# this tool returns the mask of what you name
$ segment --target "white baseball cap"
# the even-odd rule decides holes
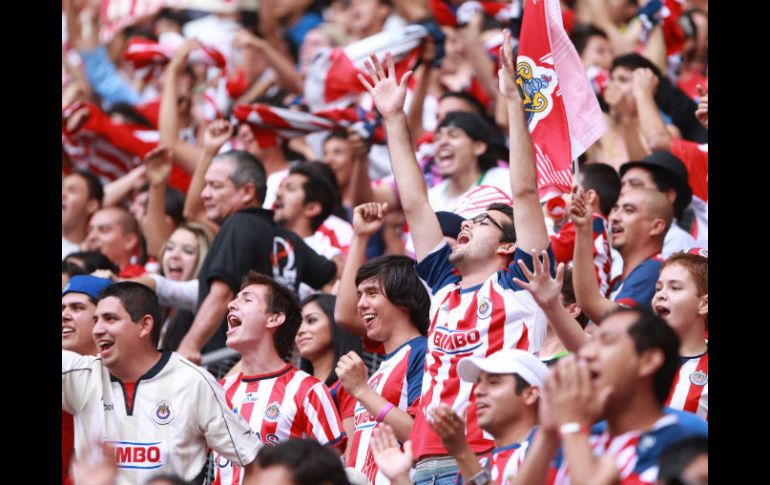
[[[548,373],[548,367],[530,352],[517,349],[503,349],[485,358],[479,357],[471,357],[461,360],[458,365],[458,375],[462,380],[476,383],[481,371],[491,374],[518,374],[528,383],[532,386],[542,387]]]

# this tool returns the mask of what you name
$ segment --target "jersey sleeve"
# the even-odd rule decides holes
[[[234,465],[244,467],[254,460],[262,444],[248,424],[239,414],[235,414],[228,406],[225,397],[224,390],[211,375],[199,368],[195,368],[191,371],[198,373],[200,377],[197,381],[197,398],[195,408],[197,412],[197,419],[208,446],[232,462]]]
[[[427,340],[424,336],[414,340],[410,345],[411,349],[409,359],[406,376],[407,382],[407,394],[408,406],[411,407],[419,398],[421,394],[425,362],[425,357],[427,346]]]
[[[306,395],[303,403],[306,420],[306,426],[305,433],[309,436],[313,436],[319,443],[344,451],[347,441],[347,437],[342,426],[341,420],[328,389],[322,382],[318,382],[310,388]]]
[[[424,280],[430,288],[432,294],[436,294],[445,285],[456,283],[460,278],[454,267],[448,260],[451,249],[447,243],[443,241],[429,254],[415,265],[418,276]]]
[[[356,401],[341,385],[337,392],[337,403],[340,416],[341,420],[354,417],[355,413],[355,405]]]
[[[527,283],[528,280],[518,264],[519,260],[523,261],[527,268],[532,272],[534,268],[532,255],[516,247],[510,264],[504,271],[500,272],[501,276],[500,280],[503,287],[517,291],[524,290],[512,280],[515,277]],[[550,243],[547,250],[550,261],[554,262],[554,254]],[[550,272],[552,277],[555,277],[555,264],[551,264]],[[542,255],[538,255],[539,258],[542,262]]]
[[[88,395],[87,390],[94,376],[94,372],[98,372],[93,365],[96,357],[88,356],[82,356],[74,352],[62,349],[62,410],[72,414],[75,414],[86,405],[85,399]]]
[[[639,306],[650,307],[653,298],[661,264],[658,259],[649,259],[641,264],[631,272],[623,282],[622,287],[618,293],[614,296],[614,301],[620,305],[630,307],[635,307]]]

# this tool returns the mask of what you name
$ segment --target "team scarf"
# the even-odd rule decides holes
[[[339,130],[352,127],[364,138],[380,144],[384,141],[384,132],[379,118],[373,112],[364,110],[359,106],[348,106],[344,108],[336,108],[310,113],[256,103],[238,105],[234,108],[233,117],[236,122],[245,123],[249,126],[259,146],[265,148],[276,146],[281,140],[304,136],[308,134],[322,131]]]

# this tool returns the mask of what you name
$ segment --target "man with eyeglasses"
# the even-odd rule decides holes
[[[415,247],[418,274],[430,287],[432,298],[425,369],[420,402],[410,410],[416,415],[410,438],[417,463],[413,483],[453,483],[458,476],[457,466],[429,424],[439,406],[457,411],[470,402],[466,435],[470,448],[478,455],[494,448],[492,437],[482,431],[477,422],[472,382],[461,381],[457,372],[457,364],[465,357],[484,357],[502,349],[516,348],[535,353],[539,350],[546,332],[546,318],[529,293],[513,282],[514,276],[526,281],[519,264],[532,267],[532,256],[526,251],[550,251],[548,234],[538,196],[533,148],[524,118],[520,95],[514,80],[510,49],[511,36],[507,35],[504,69],[500,74],[500,88],[508,109],[510,133],[510,185],[515,207],[500,203],[491,204],[484,213],[462,223],[456,246],[451,249],[443,239],[438,220],[430,204],[425,184],[413,152],[411,139],[403,110],[408,75],[397,81],[391,57],[386,55],[387,68],[374,57],[368,71],[373,83],[359,76],[373,98],[376,107],[383,117],[387,132],[391,164]],[[484,483],[484,477],[474,477],[469,483]]]

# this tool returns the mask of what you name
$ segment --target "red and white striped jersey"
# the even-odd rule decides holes
[[[472,404],[467,415],[467,440],[474,453],[482,453],[494,448],[492,436],[479,429],[475,416],[475,399],[472,395],[473,383],[461,381],[457,372],[457,363],[465,357],[485,357],[504,348],[515,348],[527,350],[536,354],[540,349],[546,333],[547,319],[530,294],[513,282],[513,277],[526,280],[516,261],[523,260],[531,269],[533,257],[517,248],[508,267],[492,275],[483,283],[476,287],[461,289],[460,275],[448,260],[451,249],[444,243],[416,265],[417,273],[431,289],[430,327],[428,333],[428,347],[420,403],[414,412],[415,421],[411,436],[414,454],[417,459],[427,455],[447,455],[447,452],[427,422],[427,410],[444,403],[456,411],[469,400]]]
[[[234,412],[242,416],[265,445],[275,445],[285,440],[311,437],[326,445],[344,450],[346,442],[346,437],[337,411],[328,389],[320,380],[288,364],[279,371],[264,375],[246,376],[241,373],[228,377],[221,381],[224,388],[227,403]],[[242,469],[223,456],[215,454],[214,458],[217,465],[215,485],[239,485],[243,479]]]
[[[123,382],[112,376],[99,357],[79,355],[62,349],[62,410],[74,414],[75,454],[80,459],[92,460],[99,449],[92,446],[93,440],[105,442],[114,448],[114,456],[118,470],[116,485],[137,485],[146,483],[151,476],[161,473],[173,473],[190,482],[204,469],[210,448],[243,466],[253,461],[262,445],[243,418],[230,411],[222,389],[211,374],[176,353],[168,352],[161,354],[159,361],[134,383]]]
[[[600,214],[594,213],[592,225],[594,266],[600,291],[605,297],[609,297],[612,265],[611,250],[607,231],[608,225],[607,220]],[[573,221],[568,221],[562,227],[559,232],[551,237],[551,244],[557,262],[566,263],[571,263],[573,259],[575,238],[575,227]]]
[[[482,467],[489,470],[490,476],[493,482],[502,485],[506,484],[509,478],[516,475],[524,460],[528,449],[534,435],[536,428],[533,429],[522,443],[517,442],[506,446],[494,449],[489,456],[483,457],[480,461]]]
[[[350,223],[334,215],[330,215],[317,229],[310,237],[304,239],[306,243],[310,246],[318,253],[328,258],[338,255],[346,258],[353,235],[353,229]]]
[[[368,381],[369,386],[389,402],[398,408],[405,411],[419,398],[420,394],[426,347],[426,337],[419,336],[405,343],[386,357],[379,367],[370,377]],[[371,452],[370,441],[373,431],[377,424],[373,415],[360,403],[356,401],[354,413],[354,423],[355,431],[352,441],[347,466],[352,467],[364,473],[369,481],[375,485],[384,485],[389,484],[390,480],[380,473]]]
[[[708,436],[708,426],[706,422],[691,414],[664,407],[664,414],[653,426],[650,430],[643,433],[635,430],[614,436],[611,436],[607,428],[607,422],[603,421],[593,426],[588,439],[594,456],[611,455],[619,471],[620,485],[654,484],[658,475],[658,463],[661,452],[671,444],[689,436]],[[546,483],[550,485],[568,485],[572,483],[563,447],[551,464]]]
[[[669,396],[665,404],[670,407],[693,413],[708,421],[708,351],[700,355],[692,357],[682,357],[682,364],[676,376]]]
[[[700,144],[687,140],[673,140],[671,151],[674,155],[681,159],[686,167],[688,174],[688,182],[693,193],[692,200],[690,206],[695,212],[696,220],[691,233],[697,239],[699,247],[708,247],[708,144]]]

